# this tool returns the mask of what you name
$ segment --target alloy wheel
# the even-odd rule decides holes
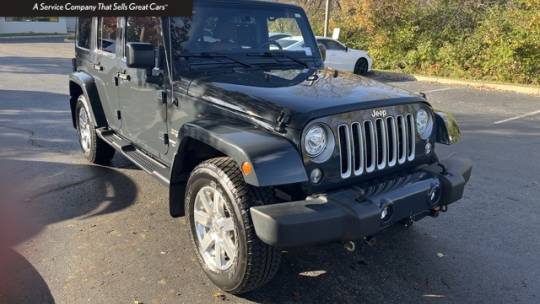
[[[194,221],[199,250],[207,266],[214,271],[224,271],[230,268],[238,254],[238,236],[232,215],[226,204],[225,198],[221,192],[217,190],[216,185],[214,184],[201,188],[197,194],[194,205]]]
[[[81,108],[79,112],[79,128],[80,140],[81,146],[84,152],[86,153],[90,151],[91,143],[91,130],[87,112],[85,108]]]

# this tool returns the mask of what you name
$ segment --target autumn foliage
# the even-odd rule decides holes
[[[337,27],[341,28],[341,40],[351,47],[365,49],[374,57],[376,68],[381,69],[400,70],[404,72],[453,77],[533,84],[540,84],[540,0],[331,0],[331,16],[330,29]],[[309,14],[312,24],[318,35],[322,34],[325,0],[296,0],[295,2],[303,6]]]

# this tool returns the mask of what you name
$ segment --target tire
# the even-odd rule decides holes
[[[85,157],[90,163],[102,165],[109,164],[116,151],[112,147],[97,136],[92,118],[86,105],[87,103],[85,98],[82,94],[78,99],[76,109],[76,113],[77,131],[78,133],[80,146]]]
[[[366,75],[369,69],[369,65],[367,60],[364,58],[360,58],[357,62],[355,66],[355,74],[360,75]]]
[[[243,176],[235,162],[231,158],[224,157],[211,159],[202,163],[193,170],[187,185],[185,204],[190,237],[200,264],[206,274],[213,283],[221,289],[232,294],[242,294],[258,288],[269,282],[278,271],[281,259],[281,252],[276,248],[267,245],[260,241],[256,235],[250,214],[250,207],[272,201],[272,191],[265,189],[258,189],[248,186],[244,181]],[[204,213],[218,215],[210,221],[199,214]],[[208,235],[219,230],[218,236],[208,243]],[[224,228],[215,228],[216,223],[222,223]],[[231,230],[229,223],[233,223],[235,227]],[[210,209],[217,210],[213,212],[206,212]],[[219,211],[219,205],[225,206]],[[237,247],[230,247],[232,243]]]

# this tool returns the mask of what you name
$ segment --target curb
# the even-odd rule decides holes
[[[445,84],[461,85],[479,88],[484,88],[518,93],[532,95],[540,95],[540,87],[534,86],[519,85],[498,83],[477,81],[471,80],[459,80],[439,77],[435,77],[418,75],[411,75],[418,81],[435,82]]]
[[[26,35],[18,36],[0,36],[0,40],[4,40],[21,39],[39,39],[58,38],[65,38],[69,36],[66,34],[61,34],[59,35],[32,35],[24,36]]]

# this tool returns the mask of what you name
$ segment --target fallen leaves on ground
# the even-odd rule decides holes
[[[226,299],[226,295],[220,292],[215,292],[213,295],[214,298],[218,300],[225,301]]]

